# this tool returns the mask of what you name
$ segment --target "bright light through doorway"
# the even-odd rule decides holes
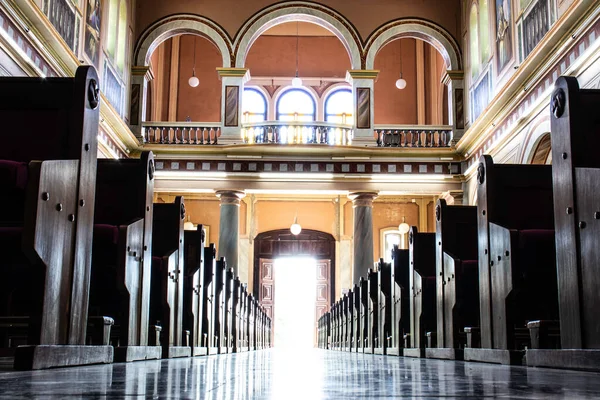
[[[315,335],[316,317],[315,313],[316,293],[316,260],[309,258],[282,258],[275,260],[274,267],[274,318],[274,346],[281,348],[313,348],[315,344]]]

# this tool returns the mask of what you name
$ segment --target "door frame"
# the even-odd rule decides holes
[[[258,234],[254,240],[253,292],[260,301],[260,259],[274,259],[285,257],[310,257],[319,260],[327,259],[330,260],[330,301],[335,298],[336,254],[336,240],[331,234],[315,230],[305,229],[297,236],[293,235],[288,228],[277,230],[269,231]]]

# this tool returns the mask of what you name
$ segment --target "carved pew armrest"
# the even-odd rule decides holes
[[[149,345],[154,346],[161,346],[161,342],[160,338],[162,329],[162,327],[158,325],[150,325],[149,330]]]
[[[102,345],[106,346],[110,344],[110,339],[111,329],[114,324],[114,319],[110,317],[104,316],[100,316],[96,317],[88,317],[88,340],[89,344]]]
[[[560,321],[552,320],[535,320],[527,323],[527,327],[529,331],[531,342],[531,349],[545,349],[560,348]]]
[[[410,339],[411,335],[410,334],[406,334],[403,336],[404,342],[404,348],[410,348]]]
[[[479,348],[480,346],[480,329],[477,327],[464,327],[463,332],[465,333],[466,337],[466,347],[469,348]]]
[[[426,332],[427,342],[427,348],[434,348],[436,345],[436,332]]]

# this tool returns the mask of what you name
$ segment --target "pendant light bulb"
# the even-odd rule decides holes
[[[404,80],[401,76],[396,82],[396,87],[401,90],[406,88],[407,84],[406,80]]]
[[[196,38],[194,35],[194,43],[193,62],[192,77],[189,78],[188,83],[192,88],[198,87],[200,82],[199,80],[195,75],[196,54]]]

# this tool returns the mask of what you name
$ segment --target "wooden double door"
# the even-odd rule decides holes
[[[254,290],[260,302],[273,322],[273,335],[276,328],[274,311],[275,301],[275,278],[274,259],[282,257],[310,257],[316,259],[316,292],[314,322],[313,330],[314,334],[313,340],[316,344],[316,337],[317,321],[329,308],[335,287],[334,282],[335,272],[335,239],[330,235],[322,232],[305,230],[298,236],[294,236],[287,230],[269,232],[259,235],[255,240]]]

